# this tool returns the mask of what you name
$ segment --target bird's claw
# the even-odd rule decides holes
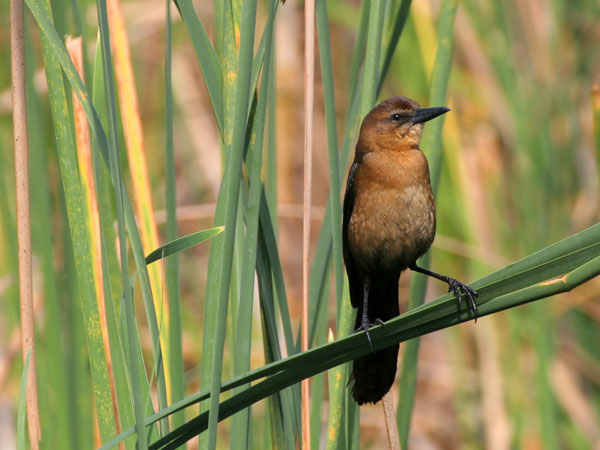
[[[463,295],[466,296],[469,303],[469,306],[474,315],[475,322],[477,321],[478,315],[478,309],[476,304],[475,299],[478,295],[477,291],[465,284],[455,279],[451,278],[448,283],[449,287],[449,292],[453,292],[460,306],[462,301]]]
[[[363,317],[361,324],[359,327],[355,329],[353,333],[357,333],[363,331],[365,331],[366,336],[368,340],[370,348],[372,353],[374,353],[374,351],[369,331],[369,329],[375,326],[380,325],[385,326],[385,323],[381,319],[377,318],[374,322],[370,322],[367,317]]]

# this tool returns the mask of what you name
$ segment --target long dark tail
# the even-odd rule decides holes
[[[396,372],[399,344],[353,360],[353,370],[354,386],[351,393],[359,405],[370,402],[375,404],[388,392],[394,383]],[[399,315],[398,294],[398,276],[381,276],[371,279],[369,285],[368,316],[371,323],[379,319],[386,321]],[[355,329],[361,325],[363,307],[362,300],[353,299],[353,304],[358,304],[358,309]]]

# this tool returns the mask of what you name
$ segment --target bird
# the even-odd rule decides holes
[[[383,101],[366,115],[361,125],[353,163],[349,171],[343,205],[343,223],[342,230],[343,256],[349,283],[351,306],[357,309],[355,332],[365,331],[372,350],[369,329],[399,315],[398,286],[400,274],[407,269],[436,278],[446,283],[460,304],[465,296],[474,315],[477,319],[476,290],[455,279],[418,266],[416,261],[426,253],[434,240],[436,229],[436,212],[427,159],[420,147],[424,123],[450,111],[447,107],[421,108],[417,102],[405,97],[398,96]],[[352,394],[357,404],[376,403],[389,391],[395,380],[399,344],[354,359],[350,381],[354,381]]]

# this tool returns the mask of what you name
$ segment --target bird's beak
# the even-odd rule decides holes
[[[413,124],[423,123],[432,119],[451,110],[446,107],[432,107],[430,108],[421,108],[417,109],[414,115],[411,120]]]

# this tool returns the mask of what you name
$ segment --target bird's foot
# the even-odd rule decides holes
[[[475,299],[478,295],[477,291],[465,284],[453,278],[448,277],[449,292],[453,292],[460,306],[464,295],[467,299],[469,303],[470,308],[474,315],[475,322],[477,321],[478,315],[478,309],[476,304]]]
[[[380,325],[385,326],[385,324],[382,320],[378,318],[373,322],[369,321],[368,317],[363,316],[361,323],[361,325],[354,330],[354,333],[359,333],[357,332],[365,331],[372,353],[374,353],[374,351],[369,331],[369,329],[375,326]]]

